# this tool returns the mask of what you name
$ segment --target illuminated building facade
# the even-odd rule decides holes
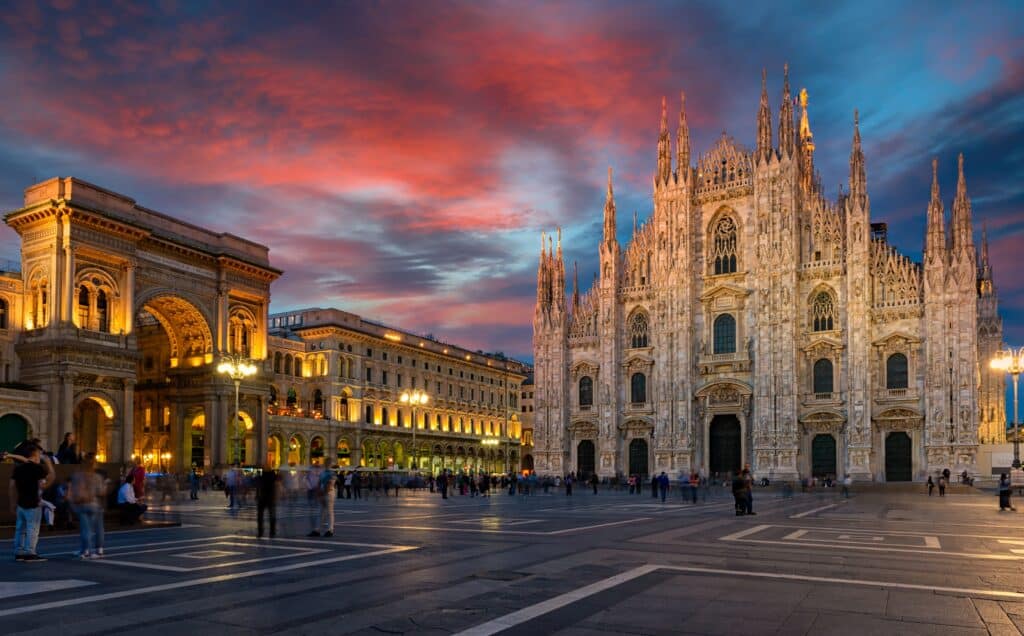
[[[786,478],[848,474],[859,480],[915,481],[944,468],[974,472],[978,444],[1005,440],[1004,381],[987,363],[1003,338],[986,240],[976,249],[962,156],[950,216],[945,215],[934,162],[930,203],[920,208],[927,219],[923,263],[914,263],[888,242],[885,224],[873,222],[856,112],[847,188],[834,200],[826,198],[816,173],[806,90],[794,101],[786,72],[776,138],[763,80],[754,152],[724,134],[709,151],[692,161],[685,105],[680,111],[673,159],[664,103],[653,184],[653,214],[645,224],[634,223],[632,240],[624,249],[618,244],[615,205],[610,171],[597,278],[591,290],[580,293],[574,274],[572,297],[567,299],[561,240],[542,239],[534,327],[536,402],[533,432],[537,472],[596,471],[601,474],[703,471],[725,475],[749,462],[758,475]]]
[[[6,214],[5,221],[21,238],[20,273],[0,276],[0,335],[3,381],[0,391],[0,442],[7,449],[21,437],[39,436],[46,448],[56,450],[65,432],[76,432],[80,452],[95,452],[101,461],[120,462],[135,458],[152,470],[179,470],[193,463],[200,467],[222,465],[246,452],[249,457],[262,456],[267,427],[265,412],[268,384],[257,377],[242,384],[241,419],[234,419],[233,384],[216,373],[217,358],[232,353],[261,360],[266,357],[266,324],[270,284],[281,273],[269,265],[268,248],[230,234],[215,233],[140,206],[132,199],[73,178],[54,178],[27,188],[22,208]]]
[[[436,474],[443,469],[497,472],[519,469],[521,460],[522,418],[519,410],[521,386],[529,367],[503,356],[475,352],[387,326],[338,309],[314,308],[270,315],[269,364],[273,373],[269,402],[270,424],[267,455],[273,465],[337,464],[341,466],[392,469],[417,469]],[[414,405],[407,397],[425,394],[426,400]]]

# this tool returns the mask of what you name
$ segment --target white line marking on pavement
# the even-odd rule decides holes
[[[8,581],[0,582],[0,598],[7,598],[68,589],[86,586],[95,585],[97,582],[75,579],[62,579],[60,580],[36,581]]]
[[[758,525],[751,528],[720,538],[723,541],[734,541],[761,531],[772,526],[766,525]]]
[[[775,579],[879,587],[945,592],[958,596],[990,596],[1011,599],[1024,599],[1024,593],[1010,591],[977,589],[958,587],[946,587],[930,585],[855,579],[849,579],[768,572],[739,571],[720,569],[685,566],[663,565],[661,568],[677,571],[742,577]]]
[[[205,527],[197,524],[183,524],[175,526],[163,526],[144,528],[140,528],[125,530],[108,530],[104,532],[106,536],[146,532],[151,532],[161,530],[175,530]],[[68,534],[40,536],[37,540],[66,539],[70,539],[77,542],[79,539],[79,534],[76,530],[73,534]],[[5,543],[9,543],[13,544],[13,539],[7,539],[5,540],[0,540],[0,544]]]
[[[67,597],[54,601],[0,610],[0,617],[22,614],[32,612],[92,603],[198,586],[296,570],[316,566],[320,566],[369,557],[415,550],[417,546],[394,545],[387,548],[364,553],[344,555],[316,561],[298,563],[189,580],[89,596]]]
[[[808,532],[807,530],[798,530],[783,537],[783,540],[795,540],[800,538]]]
[[[640,517],[613,522],[573,527],[552,531],[532,531],[508,529],[480,528],[473,527],[459,528],[460,532],[471,532],[487,534],[519,535],[528,536],[556,536],[584,530],[615,526],[650,520],[650,517]],[[410,525],[398,525],[379,523],[373,524],[369,523],[349,522],[347,527],[385,528],[395,530],[434,531],[440,529],[436,526]]]
[[[547,600],[476,626],[458,633],[456,636],[489,636],[505,630],[561,608],[590,596],[646,575],[659,569],[658,565],[644,565]]]
[[[944,592],[959,596],[984,596],[1005,599],[1024,599],[1024,593],[1008,591],[964,588],[857,579],[849,579],[769,572],[743,571],[684,566],[648,564],[630,570],[511,613],[459,632],[454,636],[490,636],[519,625],[589,597],[659,570],[667,570],[683,573],[703,574],[822,583]]]
[[[771,545],[780,545],[792,547],[812,547],[838,549],[924,554],[932,556],[946,556],[988,560],[1024,560],[1024,557],[1013,556],[1009,555],[936,551],[929,549],[921,549],[890,547],[882,547],[859,545],[841,542],[830,542],[826,540],[806,540],[793,541],[750,539],[740,539],[741,542]]]
[[[937,536],[925,535],[924,538],[926,548],[941,549],[941,545]]]
[[[999,543],[1014,545],[1024,545],[1024,541],[1020,540],[1003,539],[999,539]]]
[[[641,521],[645,521],[651,519],[648,517],[641,517],[639,518],[629,519],[620,521],[583,526],[570,528],[543,533],[542,534],[555,536],[574,532],[584,530],[615,526]]]
[[[812,514],[828,509],[835,507],[837,504],[834,503],[822,506],[796,514],[789,516],[793,519],[806,517]]]

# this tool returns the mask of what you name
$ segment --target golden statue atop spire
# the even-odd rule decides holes
[[[802,88],[799,93],[799,103],[801,107],[800,125],[799,132],[800,140],[809,145],[813,150],[813,136],[810,128],[808,116],[808,93],[806,88]]]

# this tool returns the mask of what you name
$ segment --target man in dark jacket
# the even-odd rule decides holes
[[[257,479],[257,535],[262,538],[264,531],[264,512],[269,512],[269,536],[273,539],[276,535],[276,502],[279,477],[277,471],[271,468],[268,463]]]

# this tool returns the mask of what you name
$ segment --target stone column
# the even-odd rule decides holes
[[[135,380],[126,378],[123,382],[123,402],[121,418],[121,435],[122,441],[120,462],[125,463],[131,459],[134,449],[134,390]]]
[[[126,335],[132,333],[134,326],[134,300],[135,274],[136,264],[134,260],[130,260],[124,267],[124,287],[122,295],[124,306],[124,310],[122,319],[123,329]]]
[[[73,249],[70,240],[70,227],[65,227],[64,250],[63,296],[61,320],[69,322],[73,321],[74,304],[76,296],[75,291],[75,262]],[[95,311],[91,309],[90,316],[95,316]],[[93,295],[90,302],[95,303],[95,295]],[[90,325],[82,325],[83,328],[90,328]]]
[[[255,465],[263,465],[266,460],[267,454],[267,439],[269,434],[267,414],[263,396],[257,396],[255,399],[257,412],[256,416],[255,429],[257,437],[255,441],[255,457],[249,460],[249,463]]]

